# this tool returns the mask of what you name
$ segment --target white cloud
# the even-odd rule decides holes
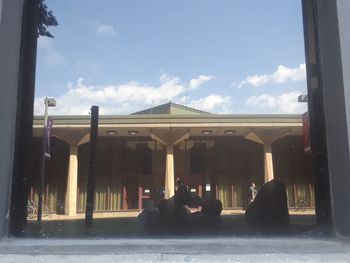
[[[214,78],[212,76],[202,75],[198,76],[200,77],[191,80],[190,83],[190,87],[191,89],[195,89],[197,88],[205,82],[210,80]]]
[[[99,25],[96,30],[97,33],[103,35],[114,35],[115,33],[114,27],[112,25],[102,24],[104,25]]]
[[[50,38],[46,37],[39,37],[38,41],[39,55],[41,52],[44,62],[48,65],[54,66],[56,65],[60,65],[64,63],[65,59],[63,55],[57,50],[54,44],[54,40]]]
[[[298,102],[298,96],[303,92],[292,91],[294,92],[284,93],[285,94],[275,96],[267,94],[263,94],[258,96],[251,96],[246,100],[246,104],[250,106],[255,106],[260,113],[262,111],[272,113],[302,113],[306,111],[306,104]]]
[[[186,92],[192,90],[194,86],[190,83],[182,83],[179,78],[167,75],[162,75],[158,86],[151,86],[132,81],[125,84],[117,85],[97,86],[87,85],[83,78],[79,78],[76,83],[68,83],[68,88],[66,93],[56,97],[57,107],[50,109],[50,114],[75,115],[85,115],[89,113],[89,108],[93,105],[100,105],[100,114],[127,114],[170,101],[179,102]],[[224,105],[228,103],[227,99],[216,95],[211,95],[199,105],[201,109],[207,110],[224,109],[219,107],[220,102]],[[43,98],[36,98],[34,111],[36,115],[43,114],[43,108],[42,104]],[[199,80],[195,85],[197,88],[210,78],[202,75],[192,80]],[[197,105],[197,101],[192,102]]]
[[[295,68],[289,68],[282,65],[279,65],[276,71],[271,74],[253,75],[248,76],[242,81],[238,83],[238,88],[241,88],[246,85],[251,85],[257,87],[262,86],[268,84],[280,84],[292,81],[302,81],[306,79],[306,72],[305,63],[299,65],[299,67]]]
[[[231,97],[227,96],[224,96],[212,94],[209,96],[195,100],[191,100],[189,103],[189,106],[198,109],[210,112],[221,113],[227,113],[231,112],[232,108],[232,102]]]

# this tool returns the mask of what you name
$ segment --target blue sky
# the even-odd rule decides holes
[[[48,96],[57,98],[57,107],[49,110],[54,114],[88,114],[91,105],[99,105],[101,114],[127,114],[170,101],[215,113],[249,114],[254,113],[303,113],[307,106],[297,102],[297,96],[306,91],[301,5],[300,1],[244,0],[179,0],[175,1],[159,0],[138,1],[134,0],[60,0],[46,0],[47,5],[52,9],[60,24],[58,27],[48,29],[56,38],[39,38],[36,83],[35,114],[43,114],[43,97]]]

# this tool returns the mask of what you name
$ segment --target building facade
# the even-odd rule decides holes
[[[248,189],[251,182],[255,182],[258,188],[266,182],[275,178],[284,181],[287,188],[288,206],[294,208],[299,197],[305,199],[308,207],[314,207],[313,181],[309,154],[304,154],[302,118],[300,115],[223,115],[211,114],[170,102],[138,113],[122,116],[99,116],[95,195],[95,211],[115,211],[131,209],[142,209],[147,201],[152,200],[156,203],[163,199],[174,195],[176,178],[180,178],[188,185],[189,191],[202,197],[213,197],[221,200],[225,209],[242,209],[248,206]],[[84,211],[86,200],[86,184],[88,171],[90,116],[54,116],[53,137],[51,141],[51,159],[46,162],[44,201],[52,213],[72,215]],[[29,198],[36,201],[40,176],[40,162],[42,145],[43,117],[35,117],[33,128],[34,139],[33,156],[33,172],[31,177]]]

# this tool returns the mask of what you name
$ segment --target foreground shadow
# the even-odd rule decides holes
[[[315,216],[303,214],[297,215],[288,215],[287,200],[284,183],[274,180],[265,184],[244,214],[235,214],[221,215],[222,205],[219,200],[211,199],[206,200],[185,191],[177,192],[174,197],[163,201],[157,206],[150,202],[138,217],[122,218],[100,218],[94,219],[92,228],[85,228],[85,223],[83,219],[71,220],[43,221],[41,227],[34,221],[29,221],[24,237],[48,238],[87,238],[155,237],[159,238],[166,237],[175,237],[179,236],[186,237],[215,236],[227,237],[250,236],[288,236],[295,237],[331,235],[330,229],[316,225]]]
[[[249,225],[241,214],[233,215],[221,215],[213,225],[211,220],[196,225],[192,225],[193,227],[184,229],[179,226],[173,226],[161,223],[147,230],[138,218],[116,218],[94,219],[92,228],[88,232],[85,228],[85,223],[83,219],[75,220],[43,221],[41,230],[40,232],[36,221],[32,221],[28,223],[27,231],[24,233],[24,237],[37,238],[98,238],[151,237],[158,237],[157,238],[177,236],[189,236],[193,237],[202,236],[220,236],[224,237],[243,236],[276,236],[304,236],[325,235],[325,229],[316,226],[314,215],[291,215],[290,218],[291,223],[288,227],[271,232],[261,231]]]

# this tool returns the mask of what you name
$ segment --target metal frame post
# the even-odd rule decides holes
[[[85,227],[89,228],[92,227],[93,221],[94,198],[95,185],[96,163],[97,140],[98,132],[99,106],[92,106],[91,111],[91,127],[90,138],[89,161],[89,168],[87,182],[87,197],[85,213]]]

